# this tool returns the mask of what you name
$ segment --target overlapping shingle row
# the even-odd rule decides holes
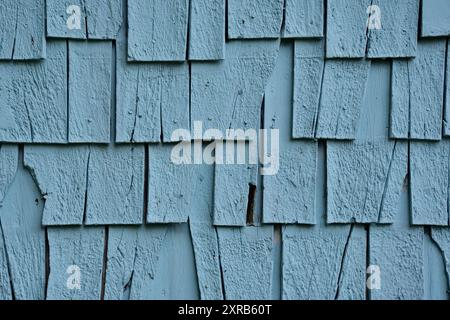
[[[449,260],[449,169],[450,157],[448,145],[450,16],[446,0],[231,0],[19,1],[0,3],[0,299],[138,299],[160,297],[199,297],[203,299],[413,299],[446,297],[445,261]],[[198,120],[205,129],[279,129],[279,169],[276,175],[258,175],[261,165],[177,165],[170,159],[176,141],[203,138],[199,149],[211,152],[215,137],[180,137],[172,133],[179,128],[192,133]],[[368,265],[381,267],[383,284],[380,290],[366,290],[366,274]],[[79,267],[84,277],[80,291],[70,289],[66,282]],[[166,288],[167,278],[175,278],[187,287]],[[188,275],[192,255],[195,259],[194,279]],[[250,141],[231,141],[231,145],[248,145]]]

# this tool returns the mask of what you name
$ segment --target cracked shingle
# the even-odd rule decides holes
[[[45,23],[45,0],[3,0],[0,4],[0,60],[37,60],[46,58]]]
[[[122,0],[47,0],[47,33],[48,37],[80,39],[115,39],[118,31],[122,23]]]
[[[189,4],[188,0],[175,0],[171,1],[163,0],[128,0],[128,61],[184,61],[186,57],[188,22]]]

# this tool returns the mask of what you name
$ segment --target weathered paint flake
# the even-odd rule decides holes
[[[228,0],[228,39],[235,39],[276,38],[280,37],[283,18],[283,12],[284,0]]]
[[[47,60],[32,62],[0,62],[0,74],[9,75],[0,77],[0,141],[13,142],[58,143],[67,143],[67,53],[65,41],[52,41],[47,43]]]
[[[135,224],[141,224],[143,221],[144,187],[144,169],[145,165],[144,152],[144,146],[122,145],[110,146],[90,146],[89,159],[87,173],[87,186],[85,216],[85,223],[89,225],[101,225],[120,224],[124,225]]]
[[[230,228],[218,227],[220,260],[226,300],[267,300],[271,299],[272,273],[272,252],[273,226],[263,226],[265,227]]]
[[[274,40],[256,41],[233,41],[226,44],[227,59],[214,63],[208,63],[192,62],[191,69],[191,122],[201,121],[204,130],[213,129],[219,129],[224,135],[227,129],[254,129],[259,127],[260,119],[260,111],[266,85],[275,65],[279,49],[279,40]]]
[[[112,46],[111,42],[89,41],[69,41],[69,80],[68,84],[69,90],[69,119],[68,123],[69,131],[69,142],[80,143],[110,143],[110,121],[111,99],[112,57]]]
[[[105,227],[49,227],[48,231],[50,272],[48,282],[47,295],[47,299],[52,300],[99,300],[101,296],[102,277],[104,249],[105,235]]]
[[[448,206],[449,200],[449,177],[450,145],[448,140],[443,140],[439,142],[410,142],[410,149],[411,201],[412,223],[415,225],[449,225],[449,210]]]
[[[45,0],[2,0],[0,4],[0,60],[36,60],[46,58],[45,23]]]
[[[18,300],[43,300],[45,296],[45,229],[41,224],[43,204],[40,194],[29,173],[21,163],[2,203],[0,199],[0,234],[2,238],[0,242],[0,267],[6,264],[6,268],[0,271],[0,299],[5,293]],[[5,277],[10,279],[3,288]]]
[[[45,204],[42,221],[43,225],[82,225],[85,209],[85,203],[86,189],[88,185],[88,168],[90,151],[88,146],[25,146],[24,162],[25,166],[30,170],[45,200]]]
[[[300,299],[311,300],[330,300],[334,299],[345,300],[365,300],[365,270],[366,256],[365,252],[366,242],[366,237],[363,227],[349,226],[330,226],[325,228],[298,226],[287,226],[282,229],[283,241],[282,272],[283,276],[282,283],[282,300],[296,300]]]
[[[446,40],[421,40],[418,45],[417,58],[407,61],[401,60],[393,62],[392,77],[392,96],[391,119],[391,138],[408,138],[420,140],[440,140],[442,136],[442,123],[444,104],[444,87],[446,44]]]
[[[148,185],[148,202],[147,223],[180,223],[187,222],[191,206],[192,198],[192,193],[189,186],[193,178],[192,175],[193,166],[186,164],[176,164],[172,162],[171,157],[172,149],[173,145],[156,144],[149,146],[149,155],[148,164],[149,168]]]
[[[324,0],[285,0],[285,11],[283,37],[286,38],[322,38],[324,34]]]
[[[189,34],[189,45],[188,54],[189,60],[220,60],[225,58],[225,12],[226,0],[190,0]]]
[[[263,223],[294,223],[315,224],[315,196],[314,192],[316,185],[316,172],[318,145],[316,141],[308,141],[292,140],[291,135],[292,112],[293,68],[293,45],[282,44],[277,64],[266,88],[264,107],[265,118],[264,127],[268,129],[274,129],[279,130],[280,140],[279,152],[280,156],[279,163],[279,170],[273,175],[267,175],[263,177]]]
[[[119,29],[122,24],[122,0],[46,0],[47,22],[47,37],[81,39],[115,39]]]
[[[157,226],[123,227],[115,226],[109,228],[105,289],[105,300],[138,300],[144,298],[146,286],[154,279],[159,256],[165,252],[161,251],[163,241],[166,241],[167,226]]]
[[[175,0],[171,1],[163,0],[128,0],[128,61],[184,61],[186,57],[188,26],[189,0]]]
[[[447,0],[422,0],[422,10],[421,33],[421,37],[431,37],[450,36],[450,15],[449,4]]]

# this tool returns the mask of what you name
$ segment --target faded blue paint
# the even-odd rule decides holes
[[[448,299],[450,262],[449,209],[449,118],[450,89],[449,19],[442,0],[343,0],[209,1],[203,0],[149,1],[137,0],[7,1],[0,3],[0,247],[0,299],[331,299]],[[176,142],[183,139],[186,150],[192,137],[202,142],[192,149],[220,157],[221,141],[216,137],[171,136],[179,127],[193,133],[199,119],[206,129],[280,129],[280,168],[275,176],[258,176],[258,165],[175,165],[170,157]],[[381,289],[366,288],[367,265],[380,266]],[[368,5],[380,6],[382,29],[367,28]],[[80,5],[80,30],[69,30],[67,5]],[[256,141],[226,141],[225,147],[245,146],[246,152]],[[71,290],[76,271],[80,270],[80,289]],[[423,5],[419,22],[419,2]]]

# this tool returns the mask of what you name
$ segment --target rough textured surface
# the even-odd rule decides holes
[[[192,192],[186,187],[192,180],[192,174],[193,166],[184,164],[178,165],[173,163],[170,158],[172,150],[171,145],[165,145],[159,144],[149,146],[149,155],[148,164],[149,168],[148,183],[148,203],[147,222],[152,223],[180,223],[187,222],[192,199]]]
[[[64,41],[49,41],[47,45],[47,59],[37,62],[14,62],[0,63],[0,101],[0,141],[13,142],[58,143],[65,143],[67,139],[67,57],[66,45]]]
[[[418,225],[449,225],[449,210],[448,206],[449,196],[449,174],[450,146],[448,140],[438,142],[410,142],[410,149],[411,198],[412,218],[412,223]]]
[[[66,38],[85,39],[115,39],[118,31],[122,23],[122,0],[47,0],[47,35],[50,37]]]
[[[45,0],[3,0],[0,4],[0,60],[38,60],[46,57],[45,24]]]
[[[166,239],[167,227],[163,226],[142,226],[138,227],[112,227],[109,229],[105,291],[105,300],[135,300],[142,299],[145,294],[145,286],[154,279],[157,265],[161,251],[163,241]]]
[[[323,75],[325,63],[324,59],[325,49],[323,40],[302,40],[300,41],[295,41],[295,49],[294,66],[293,111],[292,134],[294,138],[315,138],[316,126],[323,81]]]
[[[286,38],[321,38],[324,34],[324,0],[285,0],[285,11],[283,37]]]
[[[450,12],[448,9],[448,2],[445,0],[422,0],[422,10],[421,33],[421,37],[429,37],[450,36]]]
[[[2,236],[0,254],[0,265],[3,257],[6,268],[1,271],[0,282],[3,286],[0,290],[0,296],[5,294],[18,300],[41,300],[45,298],[45,230],[41,223],[43,204],[38,191],[29,173],[21,163],[4,199],[0,203],[0,232]],[[5,276],[11,279],[4,288],[3,285]]]
[[[68,123],[69,129],[69,142],[82,143],[109,143],[110,139],[110,120],[111,98],[112,56],[112,47],[111,42],[101,42],[97,41],[91,42],[69,41],[69,79],[68,83],[69,89],[69,119]]]
[[[250,299],[259,300],[265,300],[270,299],[271,286],[272,260],[271,262],[273,229],[270,225],[263,227],[235,228],[218,228],[220,257],[225,294],[225,299],[230,300],[246,300]]]
[[[245,164],[216,164],[215,168],[214,191],[214,217],[213,221],[216,226],[246,226],[247,208],[250,200],[249,195],[250,185],[257,186],[256,178],[258,170],[257,165]]]
[[[449,129],[450,63],[447,12],[439,0],[243,0],[141,0],[5,1],[0,4],[0,241],[0,299],[83,299],[132,300],[155,299],[367,299],[449,299],[450,154]]]
[[[48,229],[48,235],[50,259],[50,271],[47,292],[47,299],[52,300],[99,300],[101,291],[103,260],[103,253],[105,237],[105,227],[53,227]],[[78,274],[79,276],[79,282],[75,281]],[[78,283],[79,289],[76,288]]]
[[[373,0],[371,5],[377,5],[380,9],[381,29],[369,28],[368,32],[367,55],[370,58],[381,58],[414,57],[416,54],[418,33],[419,11],[419,6],[420,0],[404,0],[400,1],[384,0]],[[366,12],[371,18],[374,13],[373,9],[371,12]]]
[[[226,0],[190,0],[189,35],[189,45],[188,54],[189,60],[220,60],[225,58],[225,26],[226,4]]]
[[[25,146],[24,165],[29,168],[38,187],[45,200],[45,204],[42,221],[43,225],[77,225],[82,224],[85,210],[85,201],[88,177],[87,174],[89,159],[89,146],[72,147],[52,146]]]
[[[418,45],[417,57],[415,59],[406,61],[402,60],[393,62],[392,83],[391,138],[408,138],[422,140],[440,140],[442,135],[442,115],[444,107],[444,88],[446,45],[446,40],[421,40]]]
[[[326,54],[327,58],[361,58],[365,56],[367,41],[367,21],[368,15],[366,11],[371,4],[372,0],[327,0],[327,21]]]
[[[176,0],[172,1],[160,0],[151,1],[143,0],[128,0],[128,61],[183,61],[186,57],[186,49],[188,25],[189,0]]]
[[[317,142],[311,141],[294,141],[291,137],[292,130],[288,124],[292,124],[292,113],[291,109],[292,103],[293,65],[293,50],[292,45],[282,45],[278,61],[271,78],[266,88],[264,111],[265,115],[265,128],[279,130],[280,138],[280,144],[279,171],[274,175],[263,176],[263,202],[263,223],[292,223],[315,224],[315,194],[310,190],[315,190],[317,157]]]
[[[228,0],[228,39],[277,38],[280,36],[283,17],[283,12],[284,0]]]
[[[365,91],[370,68],[370,61],[362,60],[329,60],[325,65],[319,109],[317,117],[316,137],[324,139],[353,139],[355,138],[358,121]]]
[[[266,84],[274,68],[279,48],[279,40],[261,40],[249,42],[239,41],[228,42],[226,46],[227,58],[223,61],[215,63],[191,63],[191,121],[202,121],[203,129],[218,129],[224,133],[226,129],[242,129],[257,128],[260,121],[260,110]]]
[[[87,169],[87,180],[85,206],[85,223],[89,225],[122,224],[122,225],[139,224],[143,223],[144,185],[144,171],[145,163],[143,146],[118,145],[112,146],[90,146],[89,151]]]
[[[137,142],[170,142],[172,138],[172,132],[178,128],[189,129],[189,82],[190,70],[188,64],[173,64],[163,63],[141,64],[127,62],[126,53],[125,27],[121,29],[117,43],[117,79],[116,96],[117,100],[116,113],[116,142],[122,143]]]

